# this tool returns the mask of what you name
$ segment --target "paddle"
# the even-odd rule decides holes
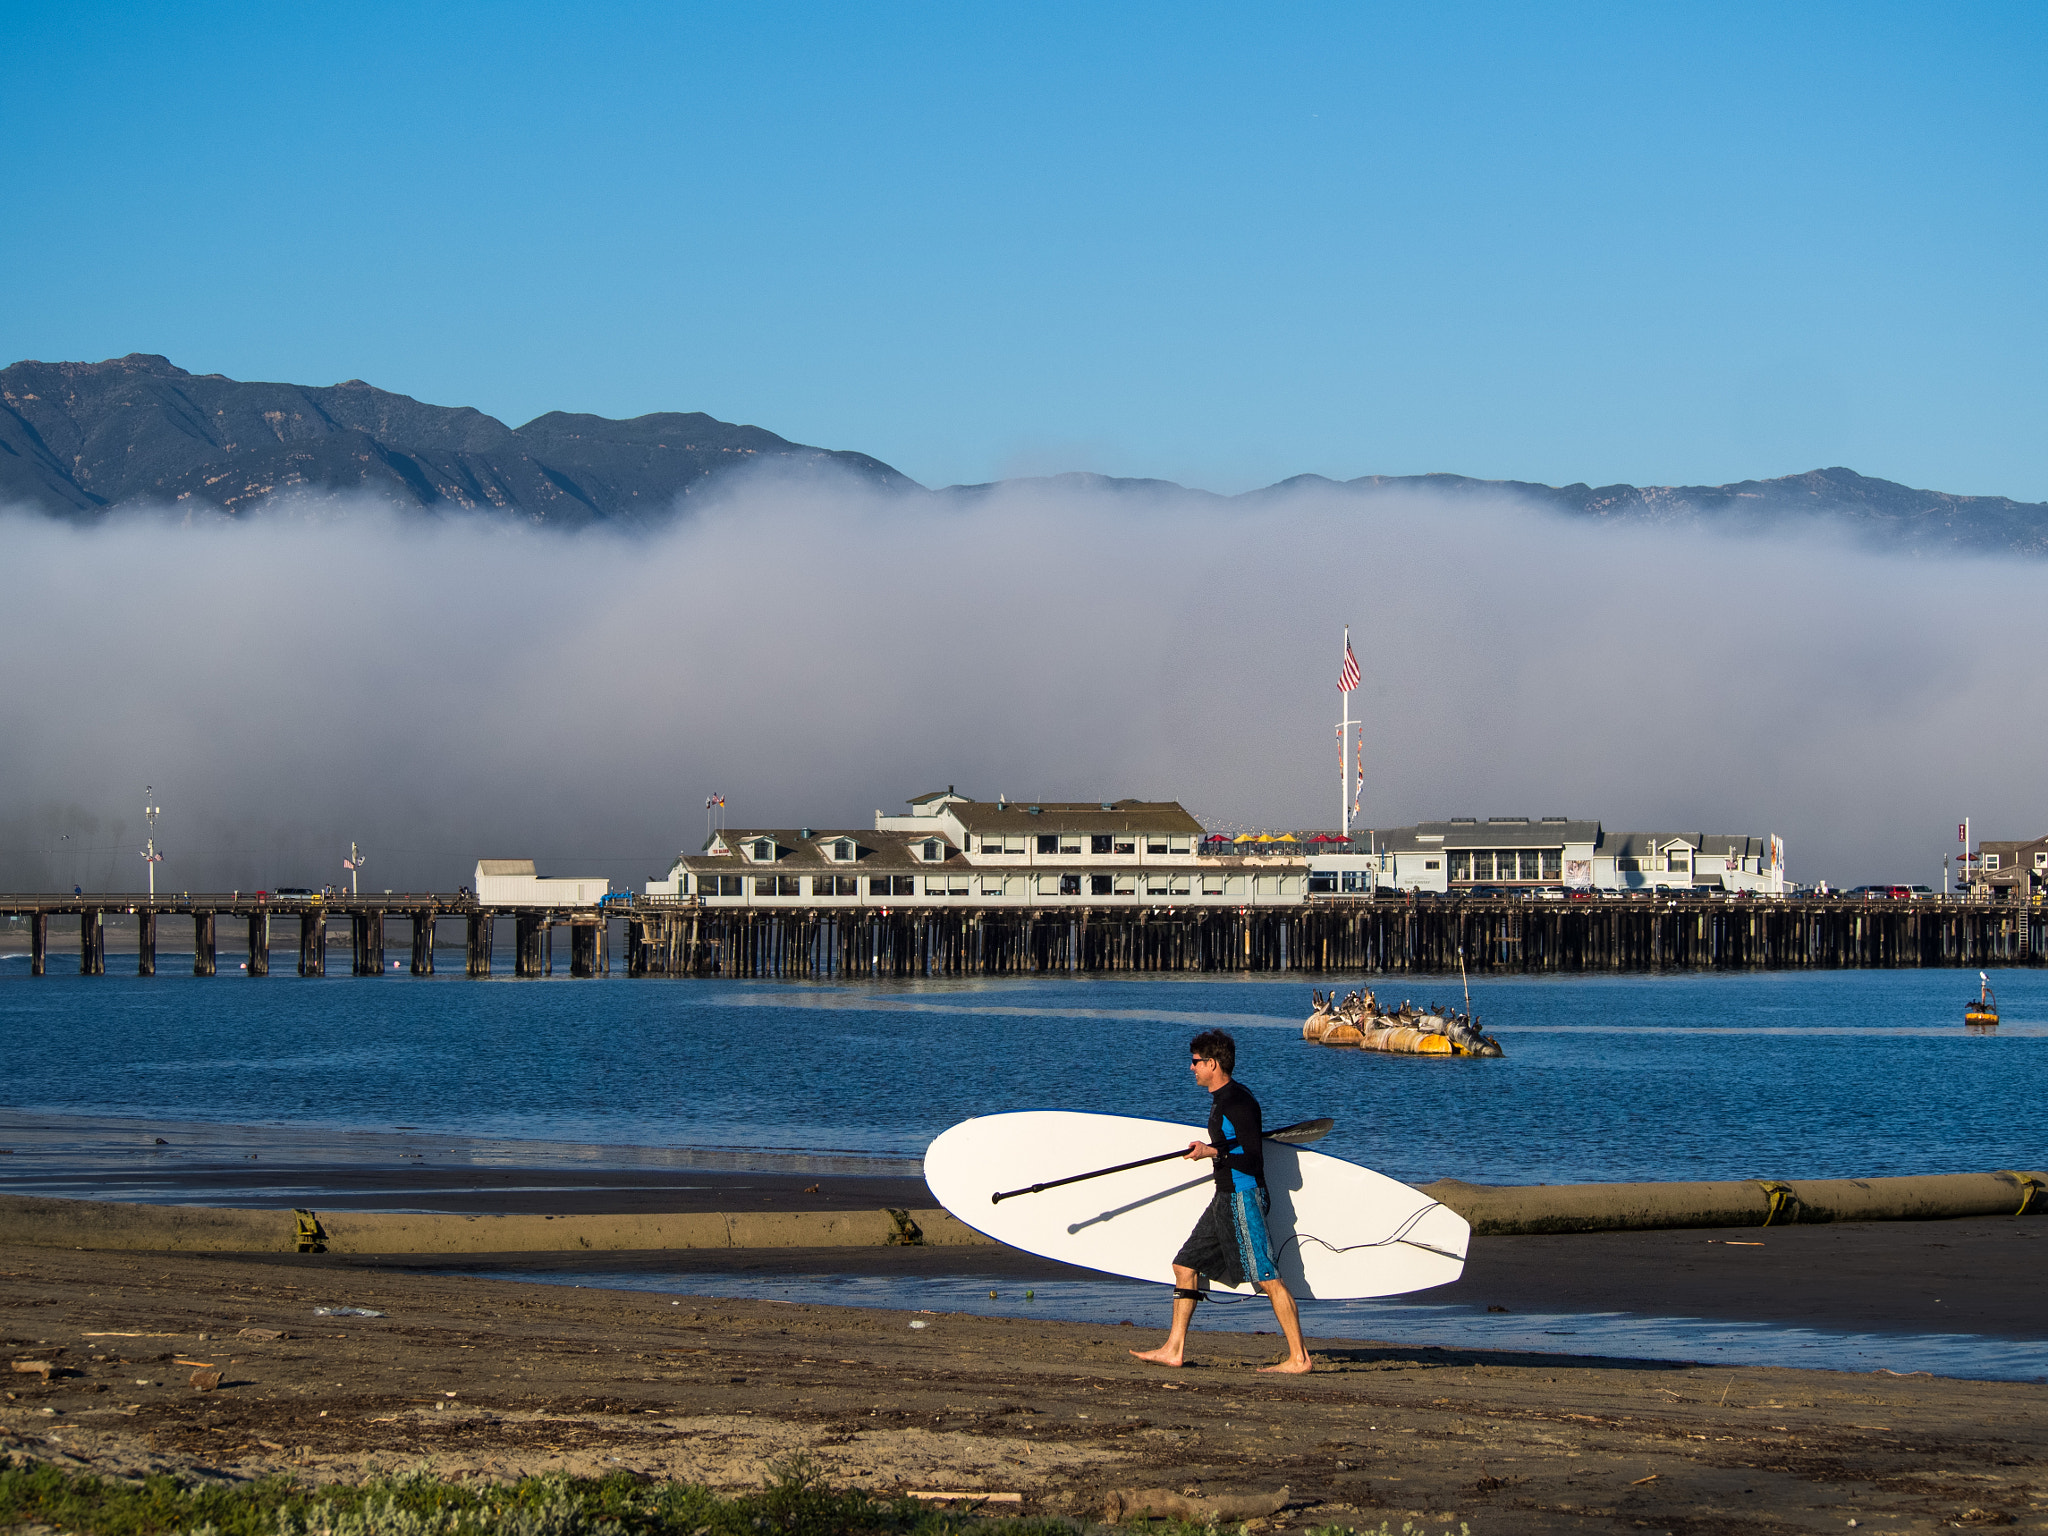
[[[991,1204],[1020,1195],[1033,1194],[1070,1184],[1187,1156],[1185,1148],[1125,1163],[1009,1191],[993,1193]],[[1334,1119],[1320,1118],[1300,1122],[1265,1133],[1263,1139],[1298,1145],[1314,1142],[1326,1136],[1334,1127]]]

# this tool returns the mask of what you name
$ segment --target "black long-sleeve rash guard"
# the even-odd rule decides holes
[[[1213,1092],[1208,1124],[1209,1142],[1219,1150],[1213,1177],[1219,1190],[1228,1191],[1238,1187],[1232,1173],[1241,1173],[1260,1189],[1265,1190],[1262,1111],[1256,1098],[1234,1079]],[[1227,1119],[1230,1127],[1227,1143],[1223,1125]]]

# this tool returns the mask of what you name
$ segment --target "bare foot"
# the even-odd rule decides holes
[[[1151,1351],[1129,1350],[1130,1354],[1139,1360],[1175,1368],[1183,1366],[1183,1354],[1164,1345]]]
[[[1298,1358],[1291,1357],[1275,1364],[1259,1368],[1262,1373],[1307,1374],[1312,1370],[1312,1360],[1306,1356]]]

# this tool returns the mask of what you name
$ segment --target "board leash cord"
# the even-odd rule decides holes
[[[1413,1247],[1463,1263],[1464,1256],[1408,1236],[1428,1212],[1441,1206],[1441,1202],[1431,1201],[1410,1215],[1390,1235],[1378,1240],[1339,1247],[1313,1234],[1295,1233],[1281,1245],[1281,1253],[1292,1244],[1312,1242],[1333,1253],[1340,1254],[1362,1249],[1401,1244]]]

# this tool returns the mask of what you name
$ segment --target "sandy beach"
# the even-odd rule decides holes
[[[1100,1518],[1157,1496],[1246,1499],[1278,1529],[1416,1519],[1487,1532],[1844,1530],[1848,1520],[1909,1532],[2048,1519],[2035,1479],[2048,1445],[2048,1386],[1406,1345],[1396,1339],[1314,1338],[1309,1378],[1260,1376],[1279,1340],[1244,1332],[1199,1332],[1199,1360],[1179,1373],[1142,1365],[1126,1352],[1156,1341],[1157,1316],[1120,1326],[575,1288],[577,1269],[662,1275],[844,1274],[981,1277],[1012,1286],[1083,1273],[994,1246],[745,1250],[681,1254],[189,1255],[0,1247],[0,1331],[8,1358],[48,1363],[52,1375],[14,1373],[0,1416],[6,1450],[116,1474],[152,1468],[241,1478],[279,1471],[332,1480],[427,1463],[447,1475],[505,1478],[542,1470],[622,1470],[743,1489],[793,1453],[807,1453],[836,1481],[879,1489],[1015,1492],[1020,1510]],[[2040,1223],[1987,1220],[1483,1239],[1463,1279],[1426,1299],[1512,1310],[1622,1310],[1870,1331],[1972,1331],[2039,1340]],[[767,1173],[267,1168],[279,1197],[317,1185],[335,1208],[604,1209],[826,1209],[929,1201],[920,1180]],[[317,1315],[337,1305],[372,1309],[383,1317]],[[216,1390],[191,1385],[208,1365],[224,1373]],[[554,1285],[493,1278],[541,1271]]]

